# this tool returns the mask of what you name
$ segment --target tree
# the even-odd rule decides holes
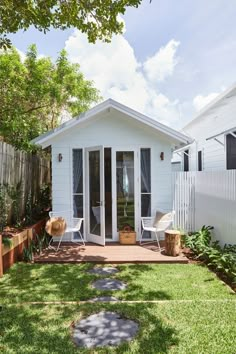
[[[0,58],[0,136],[7,142],[21,149],[30,150],[33,148],[29,141],[36,136],[58,126],[63,112],[69,112],[72,116],[77,115],[89,109],[92,103],[98,102],[100,98],[98,90],[93,86],[93,82],[86,80],[81,72],[78,64],[73,64],[69,62],[65,50],[62,50],[55,64],[49,58],[38,58],[36,46],[32,44],[28,50],[25,61],[21,61],[20,56],[14,48],[1,53]]]
[[[70,27],[75,27],[87,34],[89,42],[94,43],[98,38],[109,42],[113,33],[122,33],[123,25],[118,19],[118,14],[124,14],[127,7],[138,7],[142,0],[33,0],[1,0],[0,5],[0,36],[0,47],[9,47],[11,43],[7,36],[8,33],[16,33],[19,29],[27,30],[32,24],[36,28],[41,31],[47,32],[51,27],[63,30]]]

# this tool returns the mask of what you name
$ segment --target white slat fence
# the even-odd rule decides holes
[[[200,229],[204,225],[210,225],[214,226],[213,234],[215,239],[219,240],[223,244],[225,243],[236,244],[236,170],[227,170],[229,171],[191,172],[181,172],[173,174],[173,208],[175,212],[174,226],[185,231],[192,231]]]

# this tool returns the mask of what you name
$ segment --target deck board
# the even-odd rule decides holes
[[[93,244],[87,244],[84,246],[81,245],[64,243],[57,252],[48,249],[43,251],[41,255],[35,257],[35,263],[80,263],[84,262],[101,263],[173,263],[188,263],[188,259],[182,254],[176,257],[167,256],[164,254],[164,250],[160,253],[156,244],[151,244],[140,246],[139,244],[135,245],[122,245],[115,243],[106,245],[105,247]]]

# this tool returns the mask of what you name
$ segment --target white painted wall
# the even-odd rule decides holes
[[[110,113],[106,113],[99,119],[93,121],[82,127],[77,127],[55,138],[52,143],[52,193],[53,209],[58,211],[72,209],[72,148],[83,148],[101,145],[105,147],[120,147],[124,150],[133,148],[138,150],[142,147],[151,148],[151,164],[152,168],[151,172],[152,182],[152,212],[154,216],[156,210],[170,211],[172,206],[171,183],[171,146],[172,142],[164,134],[154,131],[145,125],[127,117],[123,114],[111,110]],[[58,155],[60,152],[64,159],[58,163]],[[160,153],[164,151],[164,161],[160,161]]]
[[[209,137],[217,134],[229,129],[236,127],[236,96],[233,96],[226,98],[222,101],[222,105],[216,103],[213,107],[204,114],[184,127],[182,131],[197,141],[193,143],[190,149],[190,170],[195,171],[198,169],[197,164],[197,152],[202,149],[203,170],[208,171],[217,171],[226,169],[226,148],[225,148],[214,140],[205,141]],[[224,143],[224,137],[223,135],[218,138]],[[182,165],[182,171],[183,169],[183,163]]]

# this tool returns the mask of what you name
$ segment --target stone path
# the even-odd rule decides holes
[[[118,290],[122,290],[126,289],[127,285],[121,281],[116,279],[104,278],[106,279],[100,279],[92,283],[92,287],[96,288],[98,290],[112,290],[110,291]]]
[[[107,311],[107,312],[102,311],[102,312],[92,315],[88,317],[73,325],[73,330],[72,337],[75,344],[80,347],[92,348],[96,347],[111,346],[117,346],[125,341],[130,341],[136,334],[138,330],[138,324],[131,320],[121,318],[119,314],[112,312]]]
[[[111,275],[116,273],[119,272],[117,268],[111,267],[107,267],[99,268],[101,267],[97,268],[99,267],[91,269],[88,272],[92,274],[101,275]]]

